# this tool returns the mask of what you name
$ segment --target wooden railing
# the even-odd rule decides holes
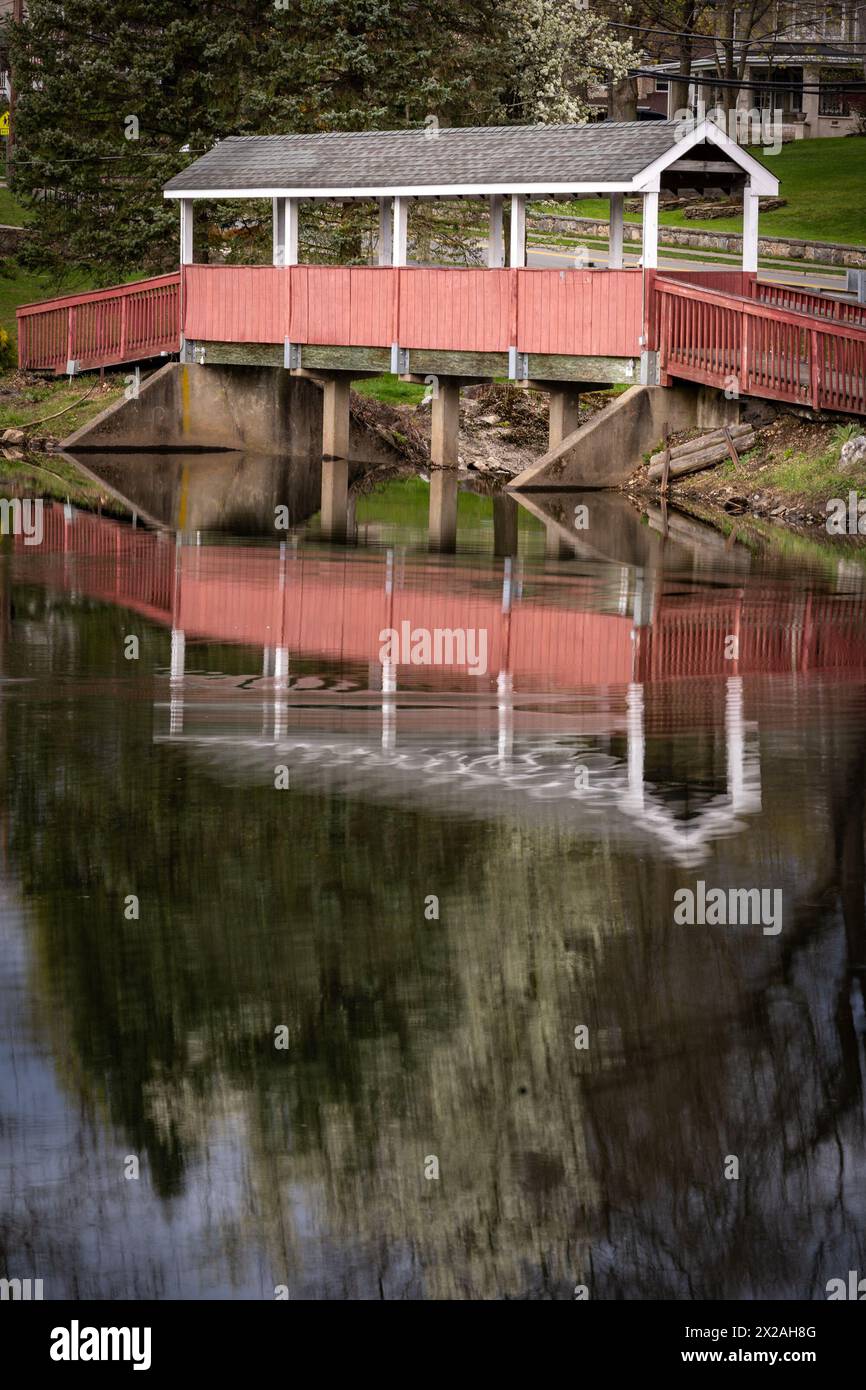
[[[797,289],[788,284],[761,282],[752,277],[747,288],[740,292],[762,303],[843,323],[866,327],[866,305],[821,294]],[[712,286],[712,288],[725,288],[722,286]]]
[[[72,361],[82,368],[114,365],[179,352],[181,274],[177,273],[101,290],[66,296],[18,307],[18,362],[21,369],[51,370],[59,375],[65,372]]]
[[[866,414],[866,327],[783,308],[750,298],[673,282],[659,276],[654,282],[661,382],[666,385],[673,376],[743,393],[851,413]]]

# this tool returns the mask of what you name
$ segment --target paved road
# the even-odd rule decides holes
[[[788,283],[802,289],[827,290],[836,293],[844,292],[846,287],[846,276],[813,268],[802,269],[786,266],[760,269],[759,273],[761,280]],[[529,246],[527,252],[528,264],[537,267],[555,267],[574,266],[574,251],[567,249],[541,248]],[[736,261],[725,262],[665,256],[660,249],[659,264],[660,269],[687,270],[738,269]],[[602,266],[607,265],[607,252],[603,247],[589,248],[590,259],[595,265]],[[639,258],[637,253],[632,254],[626,253],[624,259],[625,266],[636,266]]]

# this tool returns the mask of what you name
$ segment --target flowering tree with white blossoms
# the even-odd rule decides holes
[[[516,92],[523,119],[543,123],[564,123],[585,121],[590,113],[587,91],[590,85],[622,79],[639,58],[628,41],[617,39],[604,14],[590,8],[587,0],[508,0],[503,23],[512,35]]]

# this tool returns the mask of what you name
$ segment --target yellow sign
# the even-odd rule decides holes
[[[10,113],[7,111],[0,115],[0,136],[8,136],[10,128]]]

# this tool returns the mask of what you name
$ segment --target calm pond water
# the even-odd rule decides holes
[[[866,1267],[864,809],[866,766],[866,572],[856,558],[804,544],[761,554],[672,518],[668,535],[615,498],[592,498],[588,529],[568,539],[574,498],[530,498],[531,509],[461,493],[455,554],[430,553],[424,483],[413,479],[356,500],[357,544],[327,545],[315,517],[274,543],[192,531],[178,537],[50,507],[40,546],[7,540],[0,564],[0,754],[4,845],[0,910],[0,1274],[44,1279],[45,1298],[266,1298],[285,1285],[292,1298],[572,1298],[579,1284],[594,1298],[824,1298],[826,1281]],[[781,926],[678,924],[675,894],[708,887],[780,890]],[[474,658],[437,665],[381,660],[382,632],[473,632]]]

